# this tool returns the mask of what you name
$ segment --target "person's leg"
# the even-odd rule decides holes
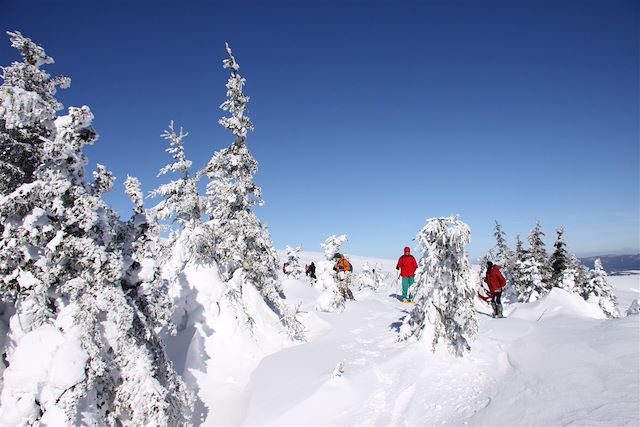
[[[402,299],[405,300],[407,299],[407,295],[408,289],[410,285],[410,279],[412,278],[406,277],[402,277]]]
[[[491,293],[491,304],[493,311],[493,317],[496,317],[498,312],[497,299],[499,297],[497,293],[493,293],[492,295]]]
[[[501,318],[503,317],[501,299],[501,293],[503,292],[497,292],[496,295],[496,313],[497,317]]]
[[[407,289],[407,299],[412,302],[415,295],[412,295],[409,291],[411,287],[414,283],[415,281],[415,277],[409,277]]]

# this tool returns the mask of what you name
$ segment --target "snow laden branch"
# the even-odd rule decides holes
[[[243,303],[242,295],[251,287],[258,291],[266,304],[279,318],[291,338],[303,339],[303,327],[297,319],[297,309],[286,306],[277,276],[279,261],[267,227],[257,217],[252,208],[263,205],[261,188],[253,181],[258,168],[258,163],[249,150],[246,142],[247,130],[253,130],[252,121],[245,115],[248,98],[243,91],[245,81],[238,72],[239,66],[227,43],[225,45],[228,57],[223,62],[223,68],[230,70],[231,74],[227,83],[227,99],[219,108],[231,114],[218,122],[233,135],[234,139],[230,146],[216,152],[203,170],[197,176],[207,175],[208,180],[203,211],[209,218],[206,224],[210,233],[214,258],[229,289],[225,294],[236,311],[247,314],[237,318],[250,319],[254,317]],[[246,321],[247,327],[252,329],[253,322]]]
[[[0,242],[0,282],[3,307],[11,317],[6,340],[2,340],[0,351],[9,363],[3,373],[3,385],[0,396],[0,425],[128,425],[183,425],[190,421],[194,397],[174,370],[166,355],[157,331],[166,325],[153,298],[147,298],[147,291],[155,295],[158,289],[151,290],[153,280],[140,279],[131,239],[127,226],[100,197],[113,186],[114,176],[103,166],[99,165],[92,184],[85,180],[87,159],[83,149],[97,140],[97,132],[92,128],[93,115],[89,107],[69,108],[66,115],[54,117],[60,105],[53,97],[58,81],[54,81],[38,67],[52,61],[42,49],[17,33],[11,33],[12,43],[22,54],[25,61],[4,69],[5,82],[0,90],[2,103],[0,135],[2,142],[30,144],[35,148],[28,157],[7,157],[2,152],[1,161],[21,170],[0,194],[1,237]],[[37,355],[39,369],[29,386],[7,380],[24,376],[19,359],[24,354]]]
[[[475,291],[470,280],[470,266],[464,247],[470,240],[470,228],[455,216],[429,219],[426,226],[419,232],[416,238],[424,253],[419,263],[419,272],[416,282],[416,304],[412,312],[403,319],[398,339],[405,340],[413,337],[419,340],[431,339],[433,352],[439,343],[444,344],[455,356],[461,356],[471,349],[469,341],[477,334],[478,327],[474,306]]]

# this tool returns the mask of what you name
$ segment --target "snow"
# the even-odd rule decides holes
[[[203,346],[209,358],[196,374],[200,386],[199,395],[205,405],[203,425],[558,425],[577,424],[636,425],[640,422],[639,377],[639,322],[636,316],[608,320],[597,306],[561,289],[555,289],[535,303],[505,305],[505,320],[489,317],[490,307],[477,300],[479,335],[471,344],[471,352],[463,358],[452,357],[444,348],[432,354],[429,342],[397,342],[400,321],[414,306],[399,302],[400,289],[394,275],[395,260],[378,260],[350,256],[357,272],[364,262],[380,266],[388,279],[378,292],[353,289],[357,301],[347,301],[344,312],[321,312],[315,306],[323,288],[311,285],[307,277],[296,279],[281,277],[288,305],[301,304],[301,319],[307,330],[307,342],[289,345],[264,328],[259,339],[248,337],[221,323],[203,339]],[[627,308],[640,292],[640,275],[609,277],[623,308]],[[302,252],[302,264],[323,261],[324,254]]]
[[[0,424],[5,426],[26,424],[34,415],[35,401],[39,402],[46,409],[46,413],[52,412],[48,416],[49,423],[54,424],[59,420],[60,410],[54,405],[62,393],[85,378],[85,366],[88,356],[81,347],[79,334],[73,330],[65,334],[53,325],[44,325],[23,336],[9,361],[9,366],[4,373],[4,384],[0,398]]]

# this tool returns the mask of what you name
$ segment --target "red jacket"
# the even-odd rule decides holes
[[[396,268],[400,270],[400,275],[403,277],[415,277],[415,272],[418,267],[418,265],[415,259],[412,255],[404,255],[399,258]]]
[[[500,271],[498,266],[494,265],[486,274],[484,281],[489,285],[489,289],[491,293],[494,293],[502,290],[506,285],[506,280]]]

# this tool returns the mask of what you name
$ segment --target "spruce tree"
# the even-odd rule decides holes
[[[186,423],[190,418],[194,398],[173,370],[150,320],[131,298],[124,285],[123,225],[116,215],[100,198],[103,193],[110,190],[114,180],[106,168],[99,166],[90,185],[85,178],[86,158],[83,147],[94,143],[98,136],[91,124],[94,117],[88,107],[69,108],[68,114],[56,119],[50,132],[39,147],[39,160],[30,178],[0,200],[0,218],[4,226],[0,243],[0,271],[3,301],[11,300],[15,303],[14,326],[9,332],[12,350],[18,348],[25,336],[53,326],[85,356],[84,374],[78,381],[45,400],[39,400],[5,386],[2,391],[3,411],[10,411],[18,402],[33,399],[31,422],[36,422],[49,410],[63,410],[69,424],[86,423],[116,425],[126,423],[139,424]],[[22,38],[19,46],[26,51],[45,53],[32,45],[30,40]],[[10,363],[13,353],[11,349],[6,349]],[[42,76],[27,73],[26,78]],[[23,82],[22,87],[30,87],[30,82]],[[28,170],[23,170],[23,177],[28,176]],[[28,100],[32,95],[23,92]],[[12,370],[11,363],[5,374]]]
[[[295,248],[287,245],[285,249],[286,257],[286,274],[290,277],[296,279],[300,278],[304,273],[304,267],[300,263],[300,253],[303,249],[299,246]]]
[[[54,63],[54,59],[47,55],[43,48],[17,32],[8,32],[12,46],[18,50],[24,62],[15,62],[7,67],[2,67],[2,75],[3,83],[0,87],[0,194],[5,195],[10,193],[22,184],[33,182],[35,169],[42,161],[41,147],[43,138],[51,139],[55,126],[56,112],[62,109],[62,104],[54,98],[58,87],[65,88],[69,86],[71,80],[66,77],[52,77],[42,69],[43,65]]]
[[[543,277],[541,273],[541,266],[533,256],[529,250],[525,249],[522,241],[519,235],[516,235],[516,241],[515,260],[513,274],[514,284],[514,288],[517,294],[518,301],[526,303],[536,301],[547,292],[543,282]]]
[[[556,230],[557,238],[554,244],[555,249],[550,259],[550,262],[552,270],[552,277],[551,279],[553,286],[564,287],[560,285],[564,277],[566,280],[565,270],[570,269],[570,258],[566,248],[566,244],[564,241],[564,228],[562,227]],[[573,271],[568,275],[575,274]]]
[[[206,189],[206,200],[205,211],[209,218],[207,225],[211,231],[214,258],[229,285],[236,274],[238,278],[233,282],[255,287],[280,318],[291,338],[303,338],[303,328],[296,317],[297,310],[292,310],[284,303],[277,278],[278,258],[267,228],[257,217],[252,208],[263,205],[261,190],[252,179],[257,170],[258,164],[247,147],[247,132],[253,129],[253,125],[245,112],[249,97],[244,94],[245,79],[239,74],[239,66],[229,46],[225,44],[228,58],[223,61],[223,67],[231,73],[227,83],[227,100],[219,107],[230,115],[221,119],[219,123],[232,134],[234,139],[230,146],[215,153],[200,175],[206,174],[209,179]],[[236,306],[241,305],[239,298],[242,288],[241,284],[234,292],[227,294],[236,299]]]
[[[365,289],[369,289],[374,291],[378,291],[384,283],[384,274],[380,270],[375,268],[375,266],[370,266],[366,261],[362,267],[362,271],[355,279],[355,283],[359,288],[361,290]]]
[[[496,239],[496,245],[489,259],[487,260],[492,260],[494,264],[498,265],[507,282],[506,288],[503,291],[503,298],[508,301],[512,302],[518,299],[514,284],[515,253],[508,246],[506,239],[506,234],[499,223],[495,221],[495,227],[494,236]],[[486,261],[481,265],[486,267]]]
[[[404,318],[400,330],[399,339],[404,340],[414,337],[420,341],[425,335],[430,336],[433,352],[439,342],[444,343],[451,353],[460,356],[471,349],[470,340],[477,334],[478,326],[474,305],[476,292],[470,280],[470,266],[465,249],[470,240],[470,228],[456,217],[431,218],[418,234],[416,238],[425,253],[419,261],[420,270],[424,272],[417,277],[416,284],[415,306],[411,313]]]
[[[347,235],[331,235],[320,245],[324,252],[325,259],[317,263],[316,270],[316,274],[317,278],[316,285],[322,290],[322,294],[320,295],[316,304],[316,309],[320,311],[329,312],[340,312],[344,311],[346,307],[344,295],[340,292],[338,282],[335,273],[333,269],[335,264],[334,255],[340,252],[340,248],[347,240]]]
[[[549,289],[552,287],[551,276],[551,270],[545,245],[542,239],[545,234],[542,231],[540,223],[538,221],[535,227],[531,231],[529,235],[529,255],[532,259],[532,263],[535,264],[541,277],[545,288]]]
[[[603,267],[599,258],[594,261],[594,269],[591,270],[590,279],[586,287],[581,290],[581,296],[586,300],[591,300],[597,302],[600,307],[607,317],[612,318],[620,317],[618,302],[613,287],[607,282],[607,274]]]

